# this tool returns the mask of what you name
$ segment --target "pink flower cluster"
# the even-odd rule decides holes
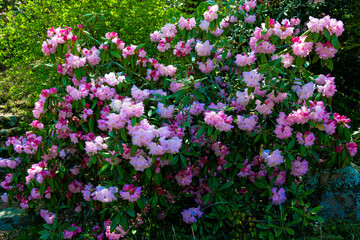
[[[82,232],[82,228],[76,225],[77,224],[72,224],[71,227],[76,228],[76,229],[72,231],[64,230],[63,233],[63,239],[71,239],[78,234]]]
[[[248,72],[243,72],[243,79],[246,84],[247,87],[255,87],[260,86],[260,81],[264,80],[263,79],[263,75],[258,73],[257,70],[252,70]]]
[[[322,95],[328,98],[332,97],[335,93],[337,90],[336,91],[335,79],[334,77],[330,77],[330,74],[326,75],[326,76],[321,74],[315,79],[315,83],[319,86],[317,88],[320,93],[322,93]]]
[[[216,128],[217,130],[222,131],[228,132],[229,131],[235,126],[231,125],[232,121],[233,121],[232,116],[228,116],[223,112],[225,111],[220,111],[217,113],[214,111],[209,111],[205,113],[205,117],[204,119],[205,123],[211,126]]]
[[[173,54],[177,56],[178,57],[189,55],[192,49],[192,45],[195,41],[195,39],[193,38],[191,39],[189,39],[186,43],[183,41],[179,41],[174,47]]]
[[[270,151],[268,150],[264,150],[262,154],[261,153],[261,157],[265,159],[265,161],[269,167],[275,167],[280,164],[284,162],[284,158],[281,154],[281,151],[278,149],[277,149],[270,154]]]
[[[304,158],[302,161],[301,157],[298,157],[292,164],[291,173],[293,176],[300,177],[306,174],[308,170],[308,160],[307,162]]]
[[[26,137],[21,136],[19,137],[9,137],[7,141],[6,142],[6,146],[9,147],[12,145],[17,153],[23,153],[23,152],[27,154],[35,154],[37,151],[42,142],[42,137],[30,132],[26,132]]]
[[[175,178],[180,186],[187,186],[191,184],[192,183],[192,179],[193,175],[191,168],[189,166],[185,169],[183,169],[176,174]]]
[[[250,66],[251,65],[255,63],[256,59],[254,52],[250,52],[247,57],[246,53],[241,54],[237,54],[235,57],[236,59],[235,63],[238,67],[242,67],[248,65]]]
[[[47,89],[43,90],[38,101],[38,102],[35,103],[35,107],[33,111],[33,114],[36,119],[39,119],[41,114],[45,112],[48,109],[44,109],[44,108],[46,101],[50,96],[50,95],[58,93],[56,88],[50,88],[52,89]]]
[[[273,193],[272,200],[272,204],[274,205],[278,205],[283,204],[286,200],[287,199],[285,195],[285,191],[284,188],[280,188],[279,190],[276,188],[272,188],[272,195]]]
[[[196,22],[194,17],[189,19],[190,18],[186,19],[185,18],[181,16],[179,20],[178,25],[180,29],[185,30],[183,29],[189,30],[193,29],[196,25]]]
[[[104,139],[100,136],[97,136],[94,140],[85,142],[86,145],[85,150],[89,155],[94,155],[98,153],[96,152],[103,150],[103,149],[107,149],[107,145],[104,143]]]
[[[124,200],[128,200],[130,202],[135,202],[140,198],[142,191],[141,192],[141,187],[134,187],[133,184],[126,184],[122,187],[124,188],[119,192],[119,194]]]
[[[118,188],[116,187],[114,187],[106,188],[102,186],[98,186],[99,187],[96,187],[93,193],[91,193],[92,198],[93,196],[93,200],[96,200],[105,203],[106,203],[118,200],[116,199],[118,198],[114,194],[118,192]],[[83,192],[84,195],[88,193],[86,189]],[[88,187],[90,187],[89,185]]]
[[[208,60],[204,63],[201,62],[197,62],[197,63],[199,66],[200,71],[203,73],[209,73],[215,69],[214,61],[210,59],[206,59]]]
[[[129,229],[126,231],[123,229],[121,225],[119,225],[116,227],[114,232],[110,232],[111,221],[109,220],[104,222],[105,232],[106,237],[110,240],[117,240],[121,238],[125,237],[129,230]]]
[[[315,17],[310,16],[309,19],[309,23],[308,21],[307,26],[311,33],[312,32],[319,33],[323,33],[325,27],[330,33],[331,34],[336,34],[337,37],[341,36],[344,30],[342,21],[338,21],[335,19],[330,18],[330,16],[326,16],[321,19],[313,18]]]
[[[213,45],[210,45],[210,43],[207,39],[204,43],[200,42],[197,42],[196,45],[195,50],[196,50],[198,55],[201,56],[210,56],[211,52],[212,48],[213,50]]]
[[[293,45],[292,46],[293,54],[299,57],[301,57],[303,58],[308,56],[312,50],[313,46],[313,42],[305,42],[307,36],[305,34],[304,36],[292,38]]]
[[[77,39],[77,37],[73,35],[71,31],[73,29],[69,28],[62,29],[60,27],[56,29],[53,27],[47,31],[47,36],[50,38],[43,42],[42,46],[42,50],[45,55],[48,55],[53,54],[56,52],[58,44],[63,44],[71,40],[75,42]]]
[[[257,126],[256,125],[258,121],[258,117],[257,115],[253,115],[249,117],[246,117],[238,115],[238,120],[236,122],[237,126],[238,124],[239,129],[243,130],[247,132],[247,134],[249,134],[254,130],[255,130]]]
[[[15,169],[21,162],[20,158],[15,158],[14,160],[8,159],[6,159],[0,158],[0,167],[7,167],[13,169]]]
[[[304,145],[304,146],[308,147],[313,145],[316,138],[312,132],[308,131],[306,131],[303,135],[301,132],[297,132],[296,135],[297,140],[300,145]]]
[[[191,208],[183,210],[181,213],[183,217],[183,221],[188,224],[193,224],[191,223],[197,222],[197,219],[201,218],[203,214],[204,213],[200,211],[200,206],[196,207],[198,208]]]
[[[356,155],[357,151],[357,144],[353,142],[352,143],[348,143],[347,142],[346,147],[348,151],[350,156],[352,157]]]
[[[219,9],[218,6],[219,5],[214,5],[210,7],[208,7],[208,11],[204,12],[204,15],[205,21],[210,22],[218,18],[218,17],[217,13]]]
[[[324,59],[325,60],[330,58],[334,58],[337,51],[330,42],[322,43],[318,42],[317,44],[316,42],[315,49],[316,53],[318,54],[320,59]]]
[[[47,224],[52,224],[55,218],[56,218],[56,214],[51,212],[48,211],[50,210],[45,210],[41,209],[40,212],[40,216],[45,220]]]

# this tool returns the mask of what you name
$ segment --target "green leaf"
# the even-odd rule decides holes
[[[314,208],[312,208],[309,212],[309,214],[317,214],[322,208],[322,206],[318,206]]]
[[[131,151],[130,152],[131,156],[134,156],[135,152],[137,151],[138,147],[137,145],[133,145],[131,148]]]
[[[158,195],[155,195],[152,200],[152,207],[155,207],[158,201]]]
[[[206,128],[205,127],[201,127],[198,131],[196,137],[198,139],[202,137],[205,133],[206,132]]]
[[[288,146],[288,150],[291,150],[294,145],[296,140],[295,139],[294,137],[289,143]]]
[[[45,229],[52,230],[52,227],[51,226],[47,224],[43,224],[43,226]]]
[[[197,91],[194,90],[192,93],[196,98],[200,100],[205,101],[205,96],[201,93]]]
[[[81,69],[79,68],[77,69],[75,69],[75,72],[76,78],[79,82],[81,79]]]
[[[96,107],[97,103],[97,99],[96,98],[91,106],[91,109],[94,109]]]
[[[50,237],[51,233],[49,232],[47,232],[43,234],[40,238],[40,239],[45,240],[46,240]]]
[[[77,227],[69,227],[68,226],[67,231],[73,231],[77,230]]]
[[[323,30],[323,32],[328,41],[331,41],[331,35],[328,29],[324,27]]]
[[[270,231],[268,235],[270,240],[274,240],[275,239],[274,236],[273,232]]]
[[[121,215],[119,212],[113,219],[112,217],[112,222],[110,228],[110,232],[113,232],[118,225],[119,225],[121,217]]]
[[[290,235],[294,235],[295,232],[294,231],[292,228],[288,228],[286,227],[285,229],[287,233],[292,234]]]
[[[152,172],[150,168],[148,168],[144,171],[146,172],[146,177],[147,175],[148,179],[151,179],[152,175]]]
[[[127,139],[127,135],[125,131],[125,129],[121,129],[120,131],[122,139],[126,142],[129,141]]]
[[[206,193],[208,194],[205,194],[205,195],[203,198],[205,206],[209,201],[210,199],[210,193]]]
[[[318,154],[314,151],[312,151],[312,154],[316,160],[317,161],[319,161],[319,158]]]
[[[296,65],[298,69],[301,69],[303,65],[304,62],[304,58],[297,57],[296,61]]]
[[[112,51],[110,51],[110,54],[117,58],[121,58],[122,57],[119,53]]]
[[[118,145],[118,149],[121,154],[125,153],[124,152],[123,148],[122,143],[119,143]]]
[[[319,59],[319,55],[317,54],[315,54],[313,58],[312,63],[316,63]]]
[[[134,127],[137,121],[137,118],[136,117],[132,117],[131,120],[131,126]]]
[[[126,212],[129,216],[134,217],[136,216],[134,211],[130,209],[127,209]]]
[[[46,189],[46,185],[45,180],[40,186],[40,194],[43,195],[44,195],[45,189]]]
[[[94,132],[94,121],[92,117],[91,117],[89,121],[89,127],[91,132]]]
[[[141,49],[141,48],[145,48],[143,47],[147,44],[145,43],[141,43],[143,44],[140,44],[136,47],[134,51],[136,52],[137,51]]]
[[[334,61],[330,58],[326,60],[327,66],[332,72],[334,66],[333,62]]]
[[[219,190],[219,191],[224,190],[230,187],[234,184],[234,181],[230,181],[228,182],[227,182],[220,187]]]
[[[294,158],[290,152],[287,152],[288,157],[292,162],[294,159]]]
[[[181,154],[180,157],[183,168],[186,168],[187,166],[187,161],[184,155]]]
[[[128,225],[126,215],[122,215],[121,217],[121,221],[120,222],[123,229],[127,229],[128,227]]]
[[[333,46],[337,49],[341,48],[340,47],[337,36],[334,34],[333,34],[331,38],[331,42]]]
[[[99,171],[97,174],[98,175],[102,174],[111,164],[109,163],[107,163],[104,165],[103,166]]]

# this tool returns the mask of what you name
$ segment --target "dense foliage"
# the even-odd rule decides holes
[[[100,4],[96,1],[86,0],[76,1],[72,0],[68,1],[49,0],[45,1],[39,0],[32,0],[28,1],[3,1],[3,13],[0,17],[0,68],[4,70],[7,69],[5,79],[2,79],[2,83],[0,87],[0,91],[3,91],[3,101],[10,99],[15,100],[21,97],[34,94],[38,95],[41,90],[49,87],[53,84],[52,79],[47,76],[38,78],[42,71],[38,65],[44,57],[39,46],[46,38],[46,30],[52,26],[76,26],[76,24],[82,24],[86,29],[88,36],[101,36],[110,31],[118,31],[124,42],[137,44],[147,41],[150,33],[164,24],[169,17],[169,11],[163,1],[155,0],[132,1],[130,0],[113,0],[105,1]],[[92,44],[98,44],[94,38]],[[9,94],[6,93],[9,87]],[[10,81],[11,86],[7,86]],[[176,10],[171,8],[173,12]]]
[[[42,44],[42,51],[49,59],[43,67],[46,77],[52,80],[53,87],[43,90],[33,112],[35,119],[32,124],[33,128],[22,137],[12,137],[6,142],[13,157],[0,160],[0,166],[6,167],[7,175],[1,184],[8,192],[2,196],[3,201],[17,201],[28,213],[39,213],[46,223],[41,233],[41,239],[73,239],[166,238],[170,229],[201,239],[208,237],[287,239],[296,233],[301,234],[304,227],[311,223],[324,221],[317,214],[320,208],[308,199],[312,192],[304,189],[303,176],[327,168],[331,169],[346,166],[357,152],[357,145],[352,141],[349,128],[350,119],[332,111],[333,97],[336,91],[335,79],[326,72],[333,69],[333,59],[340,47],[339,37],[344,33],[343,23],[329,16],[309,17],[306,23],[296,16],[275,19],[270,16],[271,6],[266,2],[244,1],[240,3],[230,0],[200,4],[197,9],[202,11],[200,18],[198,11],[186,18],[176,17],[149,36],[152,43],[136,45],[126,42],[118,32],[90,32],[84,25],[76,24],[71,27],[52,27],[47,32],[47,38]],[[314,74],[308,69],[317,62],[323,68],[324,74]],[[317,3],[305,3],[306,7],[317,7]]]

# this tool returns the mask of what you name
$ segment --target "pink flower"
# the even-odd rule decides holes
[[[200,211],[200,206],[196,207],[198,208],[190,208],[186,210],[183,210],[181,214],[182,214],[183,218],[183,221],[188,224],[190,224],[198,221],[196,220],[200,218],[201,218],[203,214],[204,213]]]
[[[212,48],[213,48],[213,45],[210,45],[210,43],[207,39],[204,43],[200,42],[197,42],[195,49],[196,50],[198,55],[201,56],[210,56]]]
[[[170,85],[169,90],[170,88],[170,91],[174,93],[180,90],[181,90],[181,88],[185,85],[182,83],[171,82]]]
[[[130,56],[135,54],[135,52],[134,52],[137,46],[135,45],[130,45],[132,46],[128,46],[123,49],[123,55],[122,53],[123,58],[127,58],[127,56]]]
[[[275,167],[280,164],[284,162],[283,161],[284,157],[281,155],[281,151],[278,149],[274,151],[273,150],[272,154],[268,155],[265,157],[265,161],[269,167]]]
[[[291,174],[294,176],[299,177],[300,177],[307,173],[308,169],[308,163],[305,159],[302,161],[301,162],[301,157],[298,157],[292,164]]]
[[[313,42],[305,42],[305,40],[306,36],[301,36],[303,37],[297,38],[299,37],[293,38],[292,42],[293,40],[292,50],[293,48],[293,54],[299,57],[307,57],[312,50],[313,44]]]
[[[231,130],[234,126],[230,124],[233,121],[232,116],[228,116],[222,111],[221,111],[217,113],[213,111],[210,111],[205,113],[205,117],[204,119],[206,124],[207,124],[214,127],[218,130],[227,132]]]
[[[294,58],[288,53],[284,55],[281,55],[281,61],[284,65],[285,68],[287,68],[291,66],[294,60]]]
[[[242,67],[247,65],[251,65],[255,63],[256,59],[254,52],[250,52],[248,56],[244,53],[242,55],[238,54],[235,56],[236,60],[235,63],[238,67]]]
[[[277,192],[277,188],[272,188],[272,195],[273,193],[272,200],[272,204],[275,205],[279,205],[285,202],[286,198],[287,199],[285,195],[285,191],[284,188],[280,188]]]
[[[113,39],[118,37],[118,34],[114,32],[109,32],[105,34],[106,39],[110,39],[108,40]]]
[[[63,233],[63,239],[71,239],[73,237],[74,233],[75,232],[64,230]]]
[[[119,194],[124,200],[128,200],[130,202],[135,202],[140,198],[142,191],[141,192],[141,187],[134,187],[133,184],[125,184]]]
[[[218,18],[216,11],[217,12],[218,10],[218,5],[213,5],[212,7],[208,7],[208,10],[210,11],[206,11],[204,14],[205,21],[210,22]]]
[[[1,200],[6,203],[8,202],[8,197],[7,193],[3,193],[1,196]]]
[[[255,87],[260,86],[260,81],[262,81],[263,77],[263,75],[258,73],[257,70],[252,70],[249,72],[243,72],[244,82],[245,82],[247,87]]]
[[[243,130],[247,132],[247,134],[249,134],[254,130],[255,130],[258,119],[258,117],[257,115],[253,115],[247,118],[239,115],[237,120],[236,123],[238,125],[239,129]]]
[[[191,105],[189,112],[191,113],[189,114],[196,115],[194,116],[201,114],[204,110],[205,103],[204,105],[204,103],[200,103],[196,101]]]
[[[151,167],[152,163],[152,159],[148,157],[146,159],[144,156],[140,155],[139,156],[135,156],[130,158],[130,162],[129,163],[134,167],[136,171],[142,171],[142,172],[147,168]]]
[[[183,169],[176,174],[175,178],[180,186],[187,186],[191,184],[192,183],[192,179],[193,175],[190,167],[188,165],[187,169]]]
[[[285,139],[289,138],[292,134],[292,128],[290,126],[276,125],[276,127],[274,133],[275,133],[277,138],[281,139]]]
[[[199,62],[196,63],[199,65],[199,69],[200,69],[202,73],[209,73],[215,69],[214,62],[214,61],[210,59],[207,59],[207,60],[205,63]]]
[[[351,143],[347,143],[346,146],[349,152],[349,155],[352,157],[356,155],[357,151],[357,144],[353,142]]]
[[[164,118],[171,118],[173,117],[174,109],[174,105],[171,105],[166,108],[165,105],[159,102],[157,106],[158,106],[158,111],[157,111],[163,119]]]
[[[31,192],[31,197],[34,199],[41,199],[42,197],[40,193],[40,190],[36,188],[33,188]]]
[[[196,23],[195,18],[187,19],[185,19],[185,18],[181,16],[179,20],[179,28],[183,30],[185,29],[189,30],[193,29],[196,25]]]
[[[318,54],[320,59],[325,59],[325,60],[329,58],[334,58],[337,51],[330,42],[324,43],[318,43],[320,42],[316,43],[315,48],[316,53]]]
[[[106,203],[118,200],[117,199],[116,195],[114,194],[118,192],[118,188],[117,187],[113,187],[107,188],[100,186],[99,185],[91,195],[92,197],[93,195],[93,200],[96,200],[105,203]]]
[[[175,37],[177,32],[176,27],[174,24],[171,24],[167,23],[166,25],[165,23],[165,26],[161,28],[162,34],[163,32],[163,37],[171,39]]]

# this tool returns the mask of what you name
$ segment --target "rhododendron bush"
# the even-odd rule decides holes
[[[211,5],[200,19],[180,17],[150,35],[151,43],[136,46],[122,41],[116,31],[97,37],[103,41],[100,46],[87,46],[88,34],[82,26],[49,28],[48,39],[42,45],[43,54],[50,56],[48,66],[60,79],[54,88],[43,90],[34,110],[33,130],[22,137],[10,137],[7,144],[14,157],[0,160],[0,164],[8,173],[1,184],[8,192],[2,196],[3,201],[18,202],[22,208],[32,213],[39,213],[44,221],[43,239],[80,239],[161,238],[175,229],[182,229],[198,238],[224,236],[275,239],[293,235],[311,222],[323,220],[317,214],[320,209],[306,198],[313,192],[305,190],[303,177],[320,169],[345,166],[357,152],[357,145],[351,141],[348,117],[332,112],[331,101],[336,89],[334,78],[324,70],[324,74],[315,75],[308,71],[308,65],[318,62],[332,70],[332,59],[339,48],[338,38],[344,30],[342,22],[327,16],[320,19],[312,17],[304,24],[297,18],[277,20],[265,16],[268,5],[267,1],[229,1]],[[149,56],[145,50],[154,46],[159,52],[157,56]],[[239,37],[239,29],[249,33]]]

